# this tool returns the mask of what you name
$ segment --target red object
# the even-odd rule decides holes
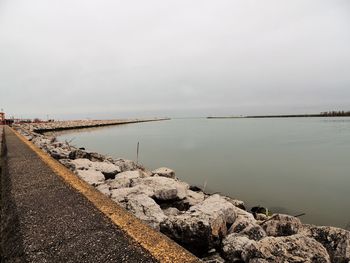
[[[0,124],[5,124],[5,113],[4,112],[0,112]]]

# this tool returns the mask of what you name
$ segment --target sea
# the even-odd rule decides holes
[[[116,158],[123,158],[137,161],[150,170],[160,167],[168,167],[174,170],[179,179],[202,188],[207,192],[223,194],[244,201],[248,210],[254,206],[263,206],[276,213],[284,213],[293,215],[306,214],[300,218],[305,223],[336,226],[349,229],[350,225],[350,118],[344,117],[327,118],[243,118],[221,119],[193,118],[174,119],[163,121],[141,123],[68,131],[57,134],[60,141],[68,141],[72,144]]]

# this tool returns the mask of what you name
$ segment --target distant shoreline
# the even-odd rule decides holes
[[[334,115],[314,114],[295,114],[293,115],[262,115],[242,116],[208,116],[207,119],[234,119],[257,118],[305,118],[310,117],[314,118],[323,117],[350,117],[350,115]]]

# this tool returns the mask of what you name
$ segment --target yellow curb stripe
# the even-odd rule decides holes
[[[99,210],[115,224],[125,232],[129,236],[150,253],[154,258],[160,262],[189,263],[201,262],[199,259],[186,250],[164,235],[162,233],[158,232],[147,225],[106,196],[101,193],[74,174],[68,169],[48,154],[41,150],[12,128],[10,128],[18,138],[39,156],[48,166],[70,186],[75,189],[84,196]]]

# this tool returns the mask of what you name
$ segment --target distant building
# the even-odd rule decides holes
[[[4,112],[0,112],[0,124],[5,124],[5,113]]]
[[[0,125],[12,125],[12,124],[14,121],[13,117],[12,119],[6,119],[5,114],[4,112],[0,112]]]

